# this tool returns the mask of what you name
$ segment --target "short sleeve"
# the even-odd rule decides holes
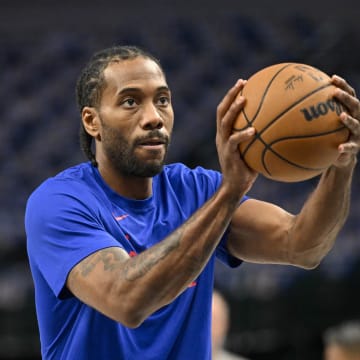
[[[27,248],[31,266],[36,268],[49,285],[55,295],[59,297],[61,292],[65,285],[68,274],[75,265],[90,254],[107,247],[122,245],[106,231],[100,219],[100,214],[96,213],[97,206],[93,203],[98,201],[90,192],[84,196],[78,196],[88,190],[74,182],[71,186],[71,190],[67,186],[66,191],[62,189],[61,181],[54,181],[49,184],[43,186],[33,193],[27,204],[25,216],[25,226],[27,238]]]

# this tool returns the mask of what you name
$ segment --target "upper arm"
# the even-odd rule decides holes
[[[53,181],[33,194],[27,204],[25,223],[27,238],[27,248],[30,261],[33,267],[37,269],[41,275],[36,283],[45,279],[53,294],[60,299],[67,295],[65,286],[69,273],[84,259],[91,258],[92,255],[103,249],[115,247],[125,247],[127,241],[120,231],[115,236],[108,232],[102,219],[100,208],[94,198],[81,188],[80,184],[74,183],[71,188],[62,189],[60,182]],[[87,194],[87,196],[75,196],[74,193]]]
[[[75,265],[68,275],[66,283],[67,288],[78,298],[83,302],[101,312],[107,316],[115,320],[119,321],[119,317],[121,318],[122,309],[126,306],[126,299],[121,297],[121,283],[123,280],[122,270],[125,262],[129,259],[129,255],[120,247],[110,247],[98,251],[88,256]]]
[[[278,263],[289,264],[289,234],[294,222],[294,216],[283,209],[273,204],[253,199],[249,199],[240,205],[236,211],[231,222],[227,245],[231,254],[240,259],[251,262],[270,263]]]

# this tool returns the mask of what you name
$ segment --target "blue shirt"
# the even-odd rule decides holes
[[[158,243],[183,223],[216,192],[221,182],[221,173],[201,168],[190,169],[181,164],[166,165],[163,171],[153,179],[153,195],[145,200],[133,200],[120,196],[109,188],[102,179],[97,169],[88,162],[68,169],[41,184],[30,197],[27,204],[25,219],[28,255],[35,287],[35,300],[43,359],[110,360],[149,360],[182,359],[203,360],[211,358],[211,305],[215,256],[232,267],[242,263],[228,254],[224,238],[200,275],[188,288],[170,304],[158,310],[136,329],[130,329],[98,312],[80,301],[69,292],[65,286],[67,277],[72,268],[88,255],[106,247],[120,246],[133,256]]]

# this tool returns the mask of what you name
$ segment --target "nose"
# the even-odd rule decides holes
[[[141,124],[144,129],[148,130],[157,129],[161,129],[163,126],[163,120],[161,115],[155,104],[151,103],[147,105],[146,105],[144,110],[142,119]]]

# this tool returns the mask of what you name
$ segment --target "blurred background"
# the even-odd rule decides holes
[[[79,117],[75,103],[74,88],[79,71],[94,51],[116,44],[132,44],[142,46],[160,58],[172,89],[175,112],[175,129],[168,162],[181,161],[192,167],[198,165],[218,170],[214,139],[216,106],[227,90],[239,77],[246,78],[263,67],[279,62],[302,62],[318,67],[329,74],[337,73],[346,78],[360,94],[359,1],[315,1],[305,0],[300,3],[279,0],[243,2],[234,0],[208,1],[106,1],[0,0],[0,198],[0,359],[39,359],[39,341],[33,299],[33,285],[27,261],[23,219],[27,197],[41,181],[67,167],[85,160],[79,149],[78,138]],[[333,250],[316,270],[307,271],[290,267],[246,264],[236,271],[230,270],[219,264],[216,270],[216,285],[226,296],[231,306],[232,322],[227,347],[252,359],[322,359],[322,332],[329,326],[347,320],[360,318],[360,242],[359,235],[360,195],[358,190],[360,181],[359,167],[354,181],[350,217]],[[274,182],[260,177],[251,191],[252,196],[277,203],[291,211],[297,211],[314,187],[318,179],[292,184]]]

